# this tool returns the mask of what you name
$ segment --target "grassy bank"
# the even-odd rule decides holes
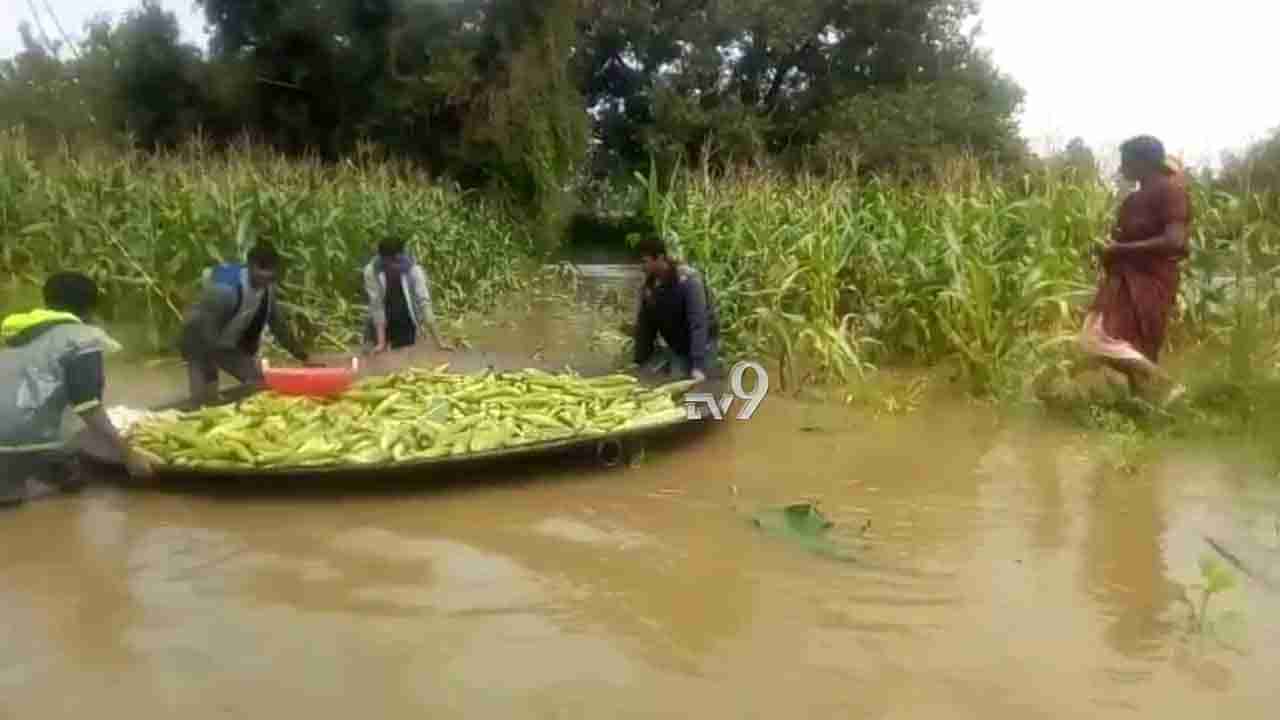
[[[1272,195],[1229,195],[1193,186],[1192,254],[1184,266],[1178,308],[1163,361],[1191,388],[1185,402],[1164,411],[1134,401],[1099,372],[1067,380],[1072,363],[1080,358],[1073,341],[1099,277],[1095,252],[1107,240],[1120,197],[1107,185],[1059,175],[1031,176],[1011,182],[970,171],[963,164],[942,170],[939,181],[924,186],[846,179],[786,178],[757,173],[710,181],[693,175],[677,180],[669,193],[649,192],[650,212],[691,262],[705,269],[717,291],[732,347],[743,354],[774,359],[791,388],[831,379],[852,388],[851,400],[892,413],[921,406],[928,393],[962,394],[1024,407],[1094,431],[1117,469],[1136,470],[1160,448],[1229,442],[1273,467],[1280,467],[1280,314],[1276,274],[1280,264],[1280,199]]]
[[[1027,380],[1051,371],[1075,352],[1071,343],[1099,275],[1094,253],[1108,235],[1118,197],[1105,185],[1052,176],[1028,177],[1011,184],[978,174],[957,172],[949,182],[910,186],[848,180],[786,179],[760,174],[710,181],[689,177],[664,196],[653,193],[650,202],[662,228],[678,241],[688,260],[706,269],[719,295],[734,346],[744,352],[778,358],[793,378],[854,378],[879,365],[949,366],[973,392],[1009,397],[1025,393]],[[1197,187],[1192,257],[1185,267],[1179,312],[1171,333],[1174,351],[1210,342],[1236,358],[1241,370],[1269,364],[1276,326],[1276,261],[1280,246],[1274,197],[1212,195]]]

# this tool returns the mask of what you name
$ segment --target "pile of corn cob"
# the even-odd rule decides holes
[[[137,424],[128,432],[133,445],[159,467],[246,471],[396,463],[482,452],[542,442],[604,435],[608,433],[677,422],[685,418],[687,412],[674,398],[691,386],[686,380],[647,390],[633,377],[620,374],[588,379],[571,374],[552,374],[537,370],[479,375],[451,374],[444,365],[434,370],[413,370],[360,381],[349,390],[331,398],[289,397],[265,391],[235,405],[210,408]]]

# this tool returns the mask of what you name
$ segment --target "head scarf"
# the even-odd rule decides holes
[[[1185,167],[1181,159],[1171,154],[1166,154],[1162,168],[1166,175],[1170,176],[1173,182],[1181,186],[1185,186],[1187,182]]]

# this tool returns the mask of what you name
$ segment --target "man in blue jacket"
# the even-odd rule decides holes
[[[263,380],[257,357],[264,330],[269,327],[280,344],[299,361],[310,366],[309,354],[295,340],[286,323],[275,293],[280,260],[277,250],[262,242],[248,253],[247,264],[227,263],[216,266],[206,273],[204,288],[184,319],[180,343],[181,354],[188,364],[191,399],[197,405],[207,404],[217,396],[219,371],[225,371],[244,384],[259,384]]]
[[[638,249],[646,275],[641,291],[634,338],[634,361],[648,373],[665,372],[675,378],[689,378],[701,381],[717,369],[719,332],[718,319],[709,293],[701,276],[697,271],[669,256],[665,243],[659,236],[649,235],[639,243]],[[659,335],[666,345],[664,349],[655,349],[655,342]]]

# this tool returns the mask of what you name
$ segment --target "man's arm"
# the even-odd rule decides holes
[[[149,464],[137,453],[133,451],[108,418],[103,407],[102,398],[105,385],[105,373],[103,353],[95,351],[75,354],[63,359],[62,364],[66,379],[68,398],[72,408],[81,418],[89,429],[106,439],[124,462],[131,474],[142,476],[151,474]]]
[[[376,273],[372,267],[366,267],[363,272],[365,290],[369,305],[369,315],[375,331],[375,347],[379,349],[385,348],[387,342],[386,335],[386,327],[387,323],[385,310],[384,293]]]
[[[691,370],[706,373],[706,352],[708,340],[709,326],[708,310],[705,291],[700,275],[692,274],[685,278],[681,284],[685,294],[686,319],[690,332],[690,358]]]
[[[310,358],[309,353],[298,343],[285,319],[284,314],[278,299],[273,298],[269,320],[269,325],[273,334],[287,352],[300,362],[307,363]]]
[[[1184,253],[1188,247],[1187,238],[1187,225],[1181,221],[1167,224],[1163,233],[1147,240],[1125,243],[1119,243],[1112,245],[1110,250],[1113,255],[1130,255],[1144,253],[1166,254],[1175,255]]]
[[[1186,191],[1175,186],[1164,186],[1157,198],[1158,213],[1165,224],[1164,230],[1160,235],[1143,241],[1113,244],[1109,252],[1113,257],[1146,253],[1176,255],[1185,254],[1188,249],[1188,224],[1190,220],[1190,201]]]
[[[438,329],[429,284],[424,270],[419,266],[415,265],[411,272],[411,280],[415,287],[415,293],[420,300],[419,314],[423,324],[427,329],[438,346],[442,349],[447,348]]]
[[[652,314],[653,310],[645,301],[645,288],[642,288],[638,304],[637,315],[633,339],[634,343],[634,363],[643,364],[651,357],[656,336],[656,324],[653,319]]]

